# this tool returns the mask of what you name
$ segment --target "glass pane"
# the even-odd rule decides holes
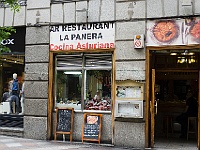
[[[85,96],[84,95],[85,103],[85,107],[83,107],[87,110],[99,110],[110,111],[111,109],[111,71],[103,70],[87,70],[86,73],[86,79]]]
[[[20,95],[22,94],[22,86],[24,82],[24,62],[25,58],[24,53],[16,53],[18,54],[10,53],[5,53],[1,55],[0,56],[0,90],[1,88],[0,93],[2,96],[0,108],[0,114],[19,114],[17,113],[23,114],[24,112],[23,102],[24,95]],[[18,98],[12,96],[12,92],[13,74],[15,73],[17,74],[17,78],[18,82],[19,88],[17,93],[15,93]],[[12,124],[12,122],[10,119],[9,123],[2,123],[0,126],[9,127],[16,127],[14,124],[10,126],[9,124]],[[23,127],[23,122],[17,126],[19,127]],[[10,106],[10,102],[12,102],[11,108]],[[18,100],[19,98],[19,102]]]
[[[76,110],[81,110],[81,93],[82,79],[82,75],[81,71],[57,71],[57,80],[56,78],[57,83],[56,100],[56,107],[70,107],[75,109]]]

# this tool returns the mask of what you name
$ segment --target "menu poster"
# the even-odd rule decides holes
[[[54,140],[56,140],[57,134],[63,134],[64,137],[64,134],[70,134],[70,140],[72,143],[72,133],[73,129],[74,115],[74,108],[57,108],[56,111],[56,127],[54,135]]]
[[[84,140],[91,141],[98,141],[100,144],[101,128],[102,124],[101,119],[102,121],[102,115],[100,114],[84,114],[84,122],[83,129],[82,134],[83,132],[82,139],[82,143]]]
[[[68,132],[70,132],[71,128],[71,118],[72,110],[68,110],[60,109],[58,111],[58,118],[57,127],[57,131]]]
[[[99,125],[95,124],[87,124],[86,122],[84,129],[84,138],[89,139],[97,139],[98,141],[99,133]]]
[[[117,97],[120,98],[141,98],[142,94],[142,91],[140,86],[126,86],[122,87],[117,87]]]

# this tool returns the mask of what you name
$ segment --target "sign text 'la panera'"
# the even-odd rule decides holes
[[[54,25],[50,26],[50,50],[53,51],[61,51],[74,50],[95,49],[105,49],[114,48],[115,46],[115,24],[112,22],[102,22],[100,23],[96,23],[76,24]]]

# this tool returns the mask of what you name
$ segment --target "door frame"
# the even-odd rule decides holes
[[[184,49],[200,49],[200,45],[181,46],[172,46],[166,45],[168,46],[150,47],[146,47],[146,75],[145,73],[146,79],[146,93],[145,97],[146,99],[145,116],[145,146],[146,148],[150,147],[154,147],[154,130],[152,133],[151,129],[151,125],[153,125],[153,123],[151,123],[151,119],[152,119],[151,114],[152,108],[151,110],[150,104],[152,107],[152,104],[150,102],[151,99],[150,94],[151,91],[149,91],[150,89],[150,81],[152,76],[150,74],[150,64],[151,60],[150,56],[150,51],[154,50],[155,51],[160,51],[169,49],[173,50]],[[200,70],[196,70],[199,72],[198,83],[198,120],[198,133],[197,146],[199,150],[200,148],[200,111]]]

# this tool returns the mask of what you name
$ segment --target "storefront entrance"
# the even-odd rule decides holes
[[[147,106],[146,119],[146,143],[149,147],[162,148],[173,148],[173,146],[182,148],[184,147],[197,148],[199,144],[198,121],[199,122],[198,116],[199,112],[198,106],[198,102],[200,98],[199,93],[199,66],[200,68],[199,60],[200,54],[198,48],[184,48],[167,47],[163,48],[151,48],[147,49],[147,79],[146,86],[147,90],[146,101]],[[193,114],[188,116],[180,122],[179,117],[182,114],[186,111],[186,108],[190,103],[188,99],[192,96],[189,93],[193,92],[194,100],[196,102],[192,107]],[[188,123],[188,118],[194,121]]]

